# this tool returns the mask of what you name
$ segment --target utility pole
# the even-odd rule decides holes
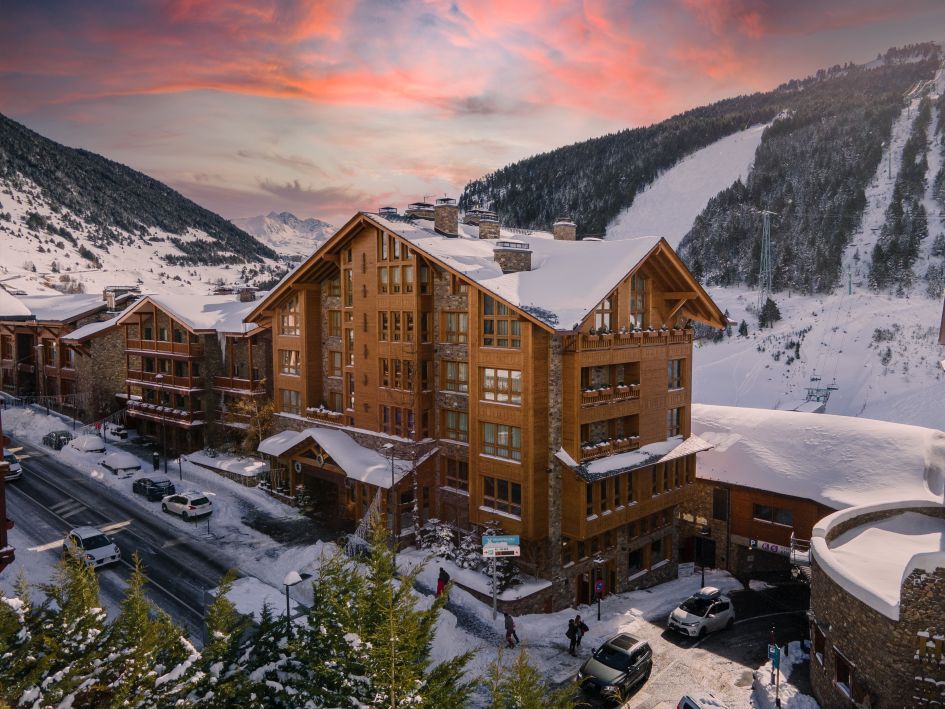
[[[760,258],[759,277],[759,285],[760,291],[759,295],[758,308],[759,316],[767,299],[770,295],[772,287],[771,264],[771,255],[770,216],[777,213],[767,210],[762,210],[763,220],[763,229]]]

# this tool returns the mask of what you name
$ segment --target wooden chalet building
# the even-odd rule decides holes
[[[375,499],[387,510],[391,486],[398,506],[397,532],[406,532],[416,494],[422,520],[436,515],[462,529],[498,527],[523,539],[522,570],[554,582],[534,600],[538,611],[590,600],[595,580],[603,578],[607,592],[655,583],[676,573],[676,511],[695,475],[695,453],[706,445],[690,435],[692,320],[723,328],[725,318],[663,239],[645,238],[616,242],[577,240],[575,223],[559,218],[551,233],[503,229],[489,212],[471,224],[460,224],[455,201],[443,198],[434,205],[414,204],[403,217],[390,207],[377,214],[359,212],[247,314],[247,321],[271,325],[277,434],[260,447],[282,472],[284,490],[299,488],[352,521],[362,517]]]
[[[261,399],[267,396],[271,370],[269,330],[242,320],[254,306],[252,291],[235,295],[150,295],[143,298],[118,319],[124,335],[123,357],[128,420],[143,434],[159,440],[166,434],[168,451],[188,451],[208,445],[217,445],[226,439],[226,428],[241,429],[250,424],[247,419],[228,410],[236,399]]]

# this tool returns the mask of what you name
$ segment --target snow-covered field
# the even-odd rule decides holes
[[[675,248],[692,226],[695,219],[711,198],[740,178],[744,179],[747,175],[766,125],[757,125],[726,137],[686,157],[661,175],[649,186],[635,197],[632,205],[616,217],[608,226],[606,232],[608,240],[621,240],[647,235],[663,236]]]

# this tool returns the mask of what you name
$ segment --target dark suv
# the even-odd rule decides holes
[[[53,431],[48,433],[43,436],[42,441],[43,444],[57,451],[61,449],[74,438],[73,434],[66,430],[61,430],[59,431]]]
[[[148,501],[158,501],[162,499],[166,496],[174,494],[176,491],[175,486],[167,478],[157,478],[141,477],[133,481],[132,488],[133,493],[144,495]]]
[[[577,679],[584,690],[599,692],[606,697],[618,701],[624,699],[629,691],[649,678],[652,668],[652,651],[648,643],[626,633],[622,633],[613,637],[600,646],[584,664],[578,674]]]

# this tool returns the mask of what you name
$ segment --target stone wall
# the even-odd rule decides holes
[[[531,269],[532,252],[528,249],[504,248],[497,246],[494,250],[494,259],[501,269],[503,273],[512,273],[530,271]]]
[[[905,580],[902,587],[900,622],[912,630],[912,637],[915,647],[911,672],[908,676],[913,678],[911,702],[917,706],[945,706],[945,568],[939,568],[932,572],[916,569]]]
[[[75,361],[76,379],[75,383],[79,408],[79,418],[84,421],[96,420],[117,410],[120,406],[114,394],[125,391],[126,361],[124,352],[125,344],[124,328],[117,327],[88,341],[88,355],[77,353]]]

